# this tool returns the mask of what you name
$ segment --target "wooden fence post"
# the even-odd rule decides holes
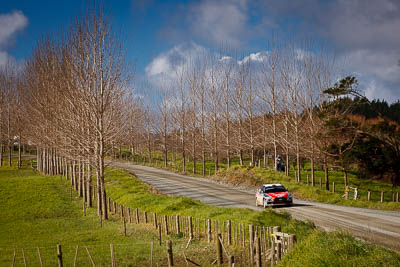
[[[158,225],[157,220],[157,213],[154,213],[153,216],[154,226],[157,230]]]
[[[126,221],[125,217],[122,217],[123,221],[124,229],[124,236],[126,237],[127,236]]]
[[[161,225],[158,225],[158,229],[159,241],[160,247],[162,244],[162,236],[161,229]]]
[[[176,234],[179,234],[180,232],[180,226],[179,219],[179,215],[177,215],[175,216],[176,224]]]
[[[275,236],[273,240],[274,246],[274,250],[276,247],[276,261],[279,262],[281,258],[281,251],[282,249],[280,241],[279,243],[277,237]],[[273,233],[277,233],[281,231],[281,227],[280,226],[276,226],[274,227],[273,228]],[[274,251],[273,252],[274,254]]]
[[[368,188],[367,199],[367,201],[370,201],[371,199],[371,192]]]
[[[227,241],[228,245],[231,245],[232,243],[232,235],[231,226],[231,222],[229,219],[227,222],[227,228],[226,226],[227,234]]]
[[[154,243],[152,240],[151,244],[150,259],[150,267],[153,267],[153,253],[154,247]]]
[[[256,265],[257,267],[261,267],[262,266],[261,255],[261,246],[260,237],[257,236],[256,239]]]
[[[24,266],[27,267],[26,257],[25,256],[24,249],[23,248],[21,249],[24,263]]]
[[[148,222],[147,212],[145,210],[144,212],[144,216],[145,224],[149,223]]]
[[[110,244],[111,259],[111,263],[112,265],[110,266],[115,267],[115,263],[114,252],[113,246],[114,245]]]
[[[193,239],[193,229],[192,218],[190,215],[188,219],[189,229],[189,238],[192,239]]]
[[[173,259],[172,243],[172,241],[171,240],[167,240],[166,244],[167,244],[168,261],[168,265],[169,267],[174,266]]]
[[[168,225],[168,220],[167,215],[164,215],[165,230],[165,234],[168,235],[169,234]]]
[[[220,238],[222,241],[221,236],[221,234],[219,233],[218,232],[216,240],[217,254],[217,265],[220,266],[223,264],[223,256],[222,245],[220,241]]]
[[[288,238],[288,242],[289,250],[293,249],[294,247],[294,245],[296,241],[296,235],[294,234],[290,234]]]
[[[75,250],[74,265],[72,266],[76,267],[77,266],[77,262],[78,252],[79,246],[77,245]]]
[[[249,227],[249,243],[250,253],[250,257],[249,262],[252,267],[254,264],[254,229],[253,225],[250,224]]]
[[[135,211],[136,223],[139,224],[140,223],[139,212],[138,208],[136,208]]]
[[[280,261],[282,256],[281,253],[282,249],[282,245],[279,241],[277,244],[277,259],[278,263]]]
[[[211,220],[209,219],[207,219],[207,233],[208,243],[212,242],[211,241]]]
[[[63,267],[62,252],[61,245],[58,244],[57,247],[57,255],[58,259],[59,267]]]
[[[276,248],[275,247],[275,243],[274,239],[272,239],[271,248],[271,266],[275,266],[275,252]]]
[[[230,267],[234,267],[235,261],[234,257],[232,254],[229,258],[229,260],[228,264],[229,262],[228,266]]]
[[[332,185],[332,192],[335,193],[335,183],[333,180]]]
[[[381,203],[384,202],[384,191],[381,191]]]

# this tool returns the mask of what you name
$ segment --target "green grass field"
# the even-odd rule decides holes
[[[10,266],[15,248],[17,249],[16,266],[23,266],[22,247],[26,256],[28,266],[39,266],[37,248],[38,246],[45,266],[57,266],[56,245],[61,243],[63,252],[64,263],[68,266],[72,266],[76,245],[80,246],[78,253],[78,266],[90,266],[88,254],[83,246],[87,246],[97,266],[108,266],[110,262],[110,253],[109,244],[114,244],[117,264],[128,266],[128,262],[132,266],[145,265],[148,261],[151,241],[156,240],[156,235],[146,230],[144,226],[128,226],[128,237],[123,237],[123,226],[120,220],[112,217],[109,221],[103,223],[101,228],[95,209],[87,209],[87,216],[83,216],[80,200],[74,194],[71,202],[68,188],[64,183],[60,183],[59,177],[51,177],[39,175],[38,173],[28,169],[17,170],[3,167],[0,171],[0,198],[3,203],[0,218],[0,266]],[[161,255],[160,248],[156,245],[157,255]]]
[[[16,248],[16,266],[24,266],[21,247],[24,249],[28,266],[40,266],[36,247],[40,247],[41,255],[45,266],[57,266],[56,244],[62,245],[65,266],[72,266],[76,247],[78,244],[78,266],[91,266],[85,247],[87,246],[97,266],[110,266],[110,256],[109,243],[114,244],[117,266],[149,266],[150,243],[157,240],[156,234],[150,226],[139,225],[128,225],[128,236],[124,238],[121,220],[113,216],[101,226],[95,209],[87,209],[87,216],[83,216],[81,202],[74,193],[71,201],[68,181],[56,177],[44,176],[29,169],[18,170],[7,167],[0,167],[0,199],[2,203],[0,218],[0,266],[10,266],[13,258],[14,248]],[[295,250],[287,256],[289,260],[282,262],[282,266],[291,266],[301,258],[304,266],[313,266],[314,252],[322,251],[325,261],[321,262],[335,263],[336,252],[327,249],[333,242],[337,242],[337,246],[342,248],[343,258],[336,266],[344,266],[348,257],[366,257],[374,265],[396,266],[400,259],[400,255],[388,250],[361,242],[346,234],[328,233],[315,230],[312,224],[292,220],[289,215],[276,214],[270,210],[258,212],[247,209],[213,207],[182,197],[173,197],[151,193],[151,188],[124,171],[111,169],[106,171],[106,187],[109,195],[121,204],[163,214],[174,214],[189,215],[200,218],[230,219],[236,222],[250,223],[260,225],[281,225],[284,232],[295,233],[298,239],[298,244]],[[212,248],[195,242],[186,253],[190,257],[194,257],[207,263],[213,254]],[[154,246],[155,261],[161,266],[166,264],[165,247]],[[176,236],[172,236],[175,247],[188,241]],[[177,264],[183,264],[182,255],[177,255]],[[309,262],[303,259],[310,258]]]

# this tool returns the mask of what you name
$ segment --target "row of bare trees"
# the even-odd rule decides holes
[[[308,159],[311,163],[311,183],[315,184],[314,170],[316,162],[327,170],[328,166],[328,157],[326,150],[328,139],[321,134],[324,122],[318,115],[324,108],[327,99],[323,91],[331,85],[336,74],[334,70],[334,58],[321,49],[306,44],[300,49],[298,44],[292,42],[282,45],[270,45],[266,52],[257,54],[239,61],[231,57],[224,57],[216,53],[198,55],[183,62],[174,74],[166,78],[163,84],[164,88],[159,88],[161,97],[157,108],[144,108],[141,122],[144,126],[136,128],[136,136],[135,143],[121,143],[138,149],[151,162],[156,155],[162,155],[165,167],[169,160],[176,161],[175,154],[179,154],[183,170],[187,172],[186,161],[192,161],[192,172],[206,174],[206,160],[213,160],[216,172],[221,161],[231,167],[232,159],[237,158],[242,166],[247,159],[253,166],[259,163],[263,166],[268,166],[269,157],[273,160],[272,166],[277,169],[277,159],[280,154],[284,157],[287,175],[289,170],[289,164],[292,160],[296,169],[296,179],[300,182],[303,162]],[[196,169],[197,161],[201,161],[201,170]]]
[[[83,198],[83,206],[93,206],[92,189],[96,188],[98,214],[107,220],[107,198],[104,184],[105,156],[112,143],[126,133],[127,121],[134,118],[132,100],[127,86],[130,78],[125,64],[124,53],[121,40],[112,28],[111,21],[102,8],[97,6],[88,9],[85,14],[75,19],[68,29],[57,37],[47,37],[39,40],[31,56],[18,70],[10,63],[3,68],[0,73],[0,139],[1,143],[0,164],[3,160],[4,145],[8,146],[9,160],[11,166],[11,152],[15,143],[24,143],[37,148],[38,170],[50,175],[64,174]],[[92,176],[96,176],[96,187],[92,180]]]

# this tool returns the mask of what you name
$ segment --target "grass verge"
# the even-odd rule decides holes
[[[400,266],[400,254],[382,248],[375,245],[363,243],[357,240],[349,234],[341,232],[337,232],[327,233],[321,230],[316,230],[304,240],[296,245],[294,249],[284,258],[280,265],[283,266],[394,266]]]

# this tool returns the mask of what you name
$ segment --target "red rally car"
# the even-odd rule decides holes
[[[279,205],[291,206],[293,202],[293,198],[292,196],[285,187],[281,184],[264,184],[257,190],[256,195],[256,206],[262,205],[265,208],[269,206],[281,206]]]

